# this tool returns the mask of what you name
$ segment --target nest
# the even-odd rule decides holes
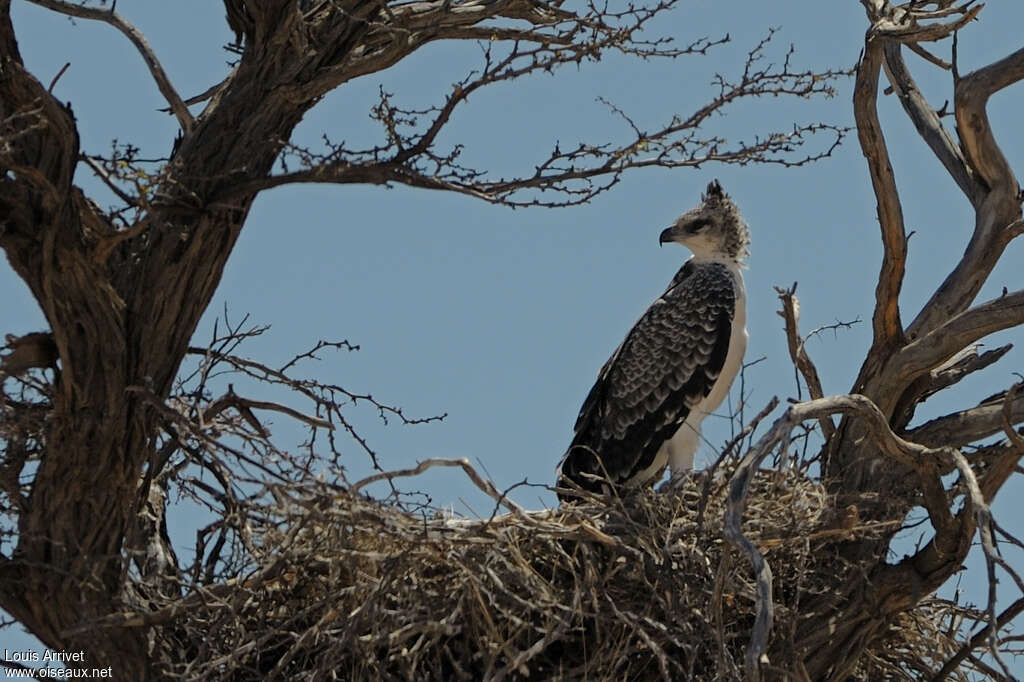
[[[359,495],[337,494],[278,505],[279,521],[255,538],[260,568],[217,593],[196,591],[172,628],[175,648],[189,651],[192,661],[167,672],[189,679],[604,680],[740,680],[756,608],[754,577],[747,559],[721,538],[726,483],[695,478],[673,493],[638,492],[634,497],[576,504],[556,510],[503,515],[485,520],[420,517]],[[787,644],[801,617],[801,606],[835,590],[845,572],[858,569],[838,562],[835,549],[842,542],[883,531],[859,522],[853,506],[839,510],[821,485],[797,473],[761,472],[750,487],[744,531],[768,559],[774,573],[775,615],[768,672],[793,671],[799,656]],[[855,674],[858,679],[912,679],[959,648],[941,624],[949,611],[934,599],[896,623],[883,648],[869,652]]]

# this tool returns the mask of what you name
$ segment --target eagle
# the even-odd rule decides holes
[[[699,205],[683,214],[661,233],[659,243],[681,243],[693,253],[671,280],[665,292],[646,310],[599,372],[598,378],[584,401],[574,428],[574,437],[559,466],[558,493],[563,503],[578,497],[570,491],[576,487],[593,492],[605,492],[612,486],[640,486],[658,481],[668,465],[675,477],[691,470],[699,443],[701,421],[721,404],[741,366],[748,338],[745,322],[746,294],[741,271],[749,254],[749,231],[735,204],[716,179],[708,185]]]

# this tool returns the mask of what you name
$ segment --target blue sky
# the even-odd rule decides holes
[[[808,167],[746,166],[636,172],[587,207],[511,211],[464,197],[407,188],[308,186],[278,188],[259,196],[195,342],[204,342],[223,307],[273,329],[247,346],[250,357],[278,364],[322,339],[349,339],[362,349],[307,366],[321,378],[402,406],[412,417],[448,413],[444,422],[412,427],[380,424],[370,410],[351,413],[388,468],[402,468],[428,457],[467,457],[487,470],[500,489],[522,481],[549,484],[582,400],[606,358],[687,256],[685,248],[658,248],[657,236],[716,176],[737,201],[751,227],[747,361],[765,357],[746,374],[750,410],[757,411],[773,396],[797,396],[772,286],[799,283],[803,329],[860,318],[865,323],[809,342],[827,394],[848,391],[869,343],[874,284],[881,256],[873,194],[854,136],[829,159]],[[772,26],[781,28],[767,58],[779,61],[793,42],[796,67],[850,67],[861,50],[867,20],[858,1],[759,3],[706,0],[683,4],[655,27],[682,40],[729,33],[733,41],[707,56],[648,63],[617,57],[477,93],[455,117],[445,141],[466,143],[465,161],[504,174],[528,170],[557,142],[623,140],[630,132],[596,98],[612,100],[647,128],[700,106],[713,94],[713,73],[737,74],[745,54]],[[105,152],[115,137],[157,157],[168,153],[177,127],[141,60],[127,41],[108,26],[67,19],[21,1],[14,3],[15,25],[24,60],[44,83],[70,62],[53,92],[74,107],[84,152]],[[894,97],[882,97],[879,104],[912,238],[901,309],[909,321],[959,257],[974,225],[969,205],[914,132]],[[313,144],[323,135],[353,141],[375,133],[367,114],[381,85],[409,108],[430,106],[479,62],[475,45],[434,45],[388,71],[355,81],[325,99],[299,126],[294,141]],[[200,92],[227,75],[229,33],[220,3],[194,0],[163,3],[120,1],[116,8],[144,32],[183,97]],[[772,99],[743,103],[711,123],[712,129],[734,140],[799,121],[852,125],[852,80],[841,81],[837,98],[814,101]],[[993,0],[960,39],[960,69],[965,72],[1019,49],[1024,5],[1012,0]],[[1017,347],[997,364],[965,381],[951,396],[937,395],[919,410],[917,422],[968,405],[1009,385],[1024,367]],[[45,328],[41,313],[5,261],[0,266],[0,333],[20,333]],[[415,486],[458,513],[490,513],[490,506],[455,469],[428,473]],[[1005,153],[1018,170],[1024,167],[1024,139],[1018,133],[1024,85],[994,97],[989,112]],[[1024,286],[1019,275],[1024,246],[1012,243],[979,299]],[[951,98],[950,75],[907,55],[919,84],[935,105]],[[1009,528],[1024,531],[1014,501],[1024,489],[1018,480],[998,497],[993,511]],[[984,577],[976,561],[961,586],[975,602],[984,599]],[[515,497],[528,508],[554,504],[554,495],[538,488],[523,488]],[[728,420],[708,418],[704,436],[716,447],[729,437]],[[347,466],[350,480],[369,472],[367,458],[352,444]],[[196,520],[185,513],[168,521],[175,537],[190,538]],[[988,346],[1024,340],[1019,330],[991,337]],[[25,646],[31,639],[3,630],[3,646]],[[282,419],[267,421],[282,439],[293,433]],[[77,180],[91,192],[97,185],[85,170]],[[698,456],[698,467],[713,455],[707,445]],[[1004,580],[1005,604],[1017,597]]]

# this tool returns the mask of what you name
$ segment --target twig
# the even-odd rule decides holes
[[[311,426],[331,430],[336,427],[328,421],[321,418],[304,414],[288,406],[274,402],[253,400],[241,396],[235,393],[231,384],[228,393],[212,403],[203,413],[203,422],[210,422],[218,413],[229,407],[275,411],[290,416]],[[254,428],[265,433],[265,429],[261,425],[253,424]]]
[[[130,196],[114,183],[109,174],[94,158],[84,154],[79,154],[79,160],[87,164],[97,177],[116,195],[128,206],[133,207],[138,206],[138,199]]]
[[[530,520],[528,515],[522,507],[498,491],[492,483],[484,479],[479,475],[466,458],[453,459],[437,458],[430,458],[420,462],[417,466],[413,468],[381,472],[367,477],[351,485],[350,492],[354,494],[364,487],[378,481],[418,475],[435,466],[446,467],[460,467],[470,479],[479,489],[523,520]]]
[[[766,406],[747,424],[743,428],[740,433],[731,439],[713,463],[702,472],[704,480],[695,523],[697,535],[701,534],[703,527],[704,517],[709,499],[711,487],[716,470],[720,465],[749,434],[753,432],[764,418],[778,406],[779,401],[777,396],[773,396]]]
[[[930,680],[930,682],[941,682],[949,676],[970,653],[988,641],[992,627],[991,621],[969,639],[954,656],[950,658]],[[997,627],[1001,627],[1012,620],[1018,615],[1024,611],[1024,598],[1020,598],[1004,610],[997,619]]]
[[[976,525],[981,538],[988,576],[988,601],[986,609],[989,621],[988,636],[989,652],[1000,666],[1008,679],[1014,678],[1000,654],[998,644],[999,618],[996,611],[997,595],[996,588],[997,584],[996,565],[1002,566],[1016,581],[1019,587],[1024,591],[1021,580],[1016,574],[996,552],[992,531],[992,519],[990,509],[979,486],[977,478],[965,457],[957,450],[949,449],[968,493],[968,498],[973,509]]]
[[[70,67],[71,63],[67,61],[54,77],[51,81],[47,90],[48,93],[52,94],[54,88],[61,77],[66,71]]]

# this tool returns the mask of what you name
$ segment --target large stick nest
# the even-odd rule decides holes
[[[742,677],[744,651],[755,619],[755,589],[749,561],[721,538],[726,484],[694,477],[674,493],[642,491],[629,498],[582,503],[555,510],[498,516],[485,520],[419,517],[362,496],[345,494],[306,498],[278,495],[274,523],[252,537],[261,568],[218,590],[197,591],[176,605],[174,623],[163,630],[193,661],[170,672],[189,679],[345,679],[462,680],[543,679],[631,680],[664,679],[736,680]],[[791,641],[802,612],[810,604],[828,604],[853,567],[840,561],[837,550],[843,542],[883,533],[885,529],[858,523],[855,505],[838,509],[823,487],[797,473],[761,472],[750,488],[744,532],[763,551],[774,572],[775,620],[766,672],[798,674],[800,653]],[[958,645],[943,624],[955,615],[955,606],[932,599],[894,624],[883,649],[871,650],[855,675],[860,679],[914,679],[954,653]]]

